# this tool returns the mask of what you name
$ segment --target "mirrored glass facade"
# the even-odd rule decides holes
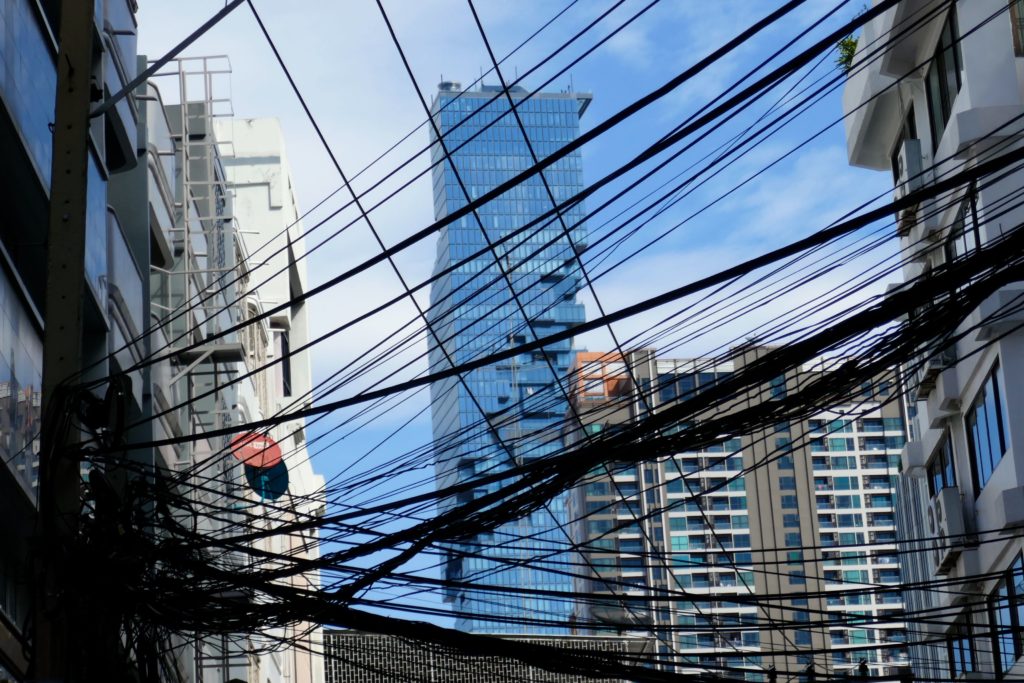
[[[7,0],[0,3],[0,97],[18,127],[23,143],[44,183],[49,186],[51,169],[52,133],[49,128],[54,118],[54,105],[57,80],[53,47],[35,15],[39,10],[28,0]]]
[[[38,464],[43,349],[40,331],[18,294],[18,286],[10,281],[5,269],[0,269],[0,457],[29,497],[35,501]]]
[[[578,151],[555,163],[543,173],[549,187],[536,175],[444,228],[439,234],[429,317],[434,335],[429,338],[431,370],[436,371],[564,330],[584,320],[584,308],[575,298],[581,282],[574,254],[586,244],[582,204],[562,212],[563,216],[536,220],[552,208],[552,197],[559,203],[583,190],[581,160]],[[554,453],[562,447],[561,427],[568,408],[565,376],[573,359],[572,343],[567,341],[432,385],[431,392],[437,487],[445,487]],[[434,138],[432,149],[435,216],[442,219],[533,164],[532,154],[502,91],[485,86],[479,91],[462,91],[457,84],[444,83],[433,104],[433,114],[445,147]],[[571,578],[544,570],[546,565],[564,573],[568,535],[564,495],[526,518],[449,547],[445,569],[446,579],[502,586],[571,591]],[[565,634],[567,628],[537,622],[566,623],[573,609],[570,601],[450,591],[446,598],[453,603],[459,629],[480,632]],[[512,89],[533,153],[542,159],[578,136],[579,119],[591,96],[574,93],[543,93],[527,99],[525,91]],[[494,490],[483,487],[442,502],[444,510]]]

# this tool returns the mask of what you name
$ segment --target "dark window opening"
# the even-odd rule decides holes
[[[925,78],[925,87],[927,98],[932,138],[932,150],[937,149],[943,133],[951,115],[953,104],[961,86],[962,61],[959,40],[959,34],[955,10],[951,9],[941,32],[938,44]]]
[[[973,623],[972,614],[968,612],[954,624],[947,639],[947,649],[949,670],[951,678],[956,679],[963,674],[977,671],[978,660],[975,639],[973,631]]]
[[[288,397],[292,396],[292,378],[290,348],[289,332],[285,330],[275,332],[278,339],[278,350],[281,360],[282,391],[284,396]]]
[[[950,227],[950,231],[944,246],[946,262],[950,263],[977,250],[981,244],[980,232],[976,215],[975,196],[972,190],[961,203],[957,213]]]
[[[1024,642],[1021,629],[1024,622],[1024,557],[1019,555],[996,585],[994,592],[989,597],[989,612],[997,674],[1007,674],[1024,652]]]
[[[944,488],[951,487],[956,485],[951,438],[948,430],[938,451],[927,467],[929,490],[931,497],[935,495]]]
[[[989,480],[1006,451],[1005,419],[1000,392],[1001,376],[1000,366],[996,364],[982,386],[965,416],[965,423],[974,476],[975,495],[979,494]]]
[[[899,185],[901,181],[900,175],[902,170],[900,167],[899,155],[905,141],[918,139],[916,127],[916,120],[912,103],[909,108],[899,135],[897,139],[891,155],[891,164],[894,180],[894,185]]]

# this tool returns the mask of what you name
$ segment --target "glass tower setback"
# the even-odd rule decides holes
[[[553,219],[540,221],[501,244],[496,244],[553,207],[540,176],[535,176],[446,227],[439,233],[429,316],[433,334],[428,336],[431,371],[436,371],[567,329],[584,321],[584,307],[575,301],[581,280],[574,251],[585,246],[582,204]],[[562,426],[568,409],[566,375],[573,359],[572,343],[567,341],[431,385],[432,418],[437,487],[442,488],[554,453],[563,447]],[[484,86],[478,91],[463,91],[457,83],[442,83],[431,110],[451,158],[447,158],[435,136],[432,147],[434,214],[440,220],[534,163],[506,97],[499,88]],[[500,526],[489,533],[453,542],[446,547],[445,578],[477,584],[571,591],[571,578],[545,569],[565,572],[570,556],[565,494],[525,518]],[[452,589],[447,592],[460,629],[478,632],[548,634],[564,633],[572,611],[571,601]],[[575,93],[540,93],[529,98],[523,89],[513,88],[512,95],[535,154],[542,159],[574,139],[591,95]],[[583,189],[580,155],[577,151],[544,170],[544,176],[556,202],[570,198]],[[494,483],[443,501],[443,511],[501,486]]]

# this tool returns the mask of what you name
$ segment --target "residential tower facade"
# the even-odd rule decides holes
[[[773,666],[780,676],[811,670],[822,676],[857,674],[862,660],[872,675],[895,675],[906,669],[893,512],[893,484],[904,439],[902,421],[891,380],[867,384],[844,404],[824,408],[808,420],[781,421],[762,431],[733,435],[705,448],[640,463],[622,463],[594,469],[586,482],[573,490],[568,511],[590,575],[577,579],[577,591],[607,594],[605,601],[580,601],[576,621],[585,627],[604,622],[600,630],[650,634],[662,656],[682,671],[695,673],[745,669],[747,680],[767,680]],[[653,349],[626,353],[579,353],[573,370],[574,400],[580,420],[566,439],[571,443],[630,426],[644,416],[700,394],[764,353],[765,347],[737,348],[728,360],[658,358]],[[737,406],[775,400],[828,370],[809,367],[782,376],[738,399]]]

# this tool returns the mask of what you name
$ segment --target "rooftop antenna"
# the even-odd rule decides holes
[[[571,72],[570,71],[570,76],[569,93],[574,92],[573,77]]]

